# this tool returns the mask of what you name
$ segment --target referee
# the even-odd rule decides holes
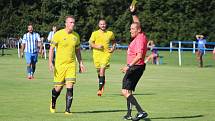
[[[135,14],[135,6],[130,6],[130,10],[132,14],[133,22],[130,27],[130,32],[132,41],[131,42],[128,47],[127,54],[127,65],[121,69],[124,74],[125,72],[125,75],[122,82],[122,93],[125,98],[126,98],[127,102],[127,113],[123,118],[126,120],[130,120],[137,121],[143,118],[147,117],[148,114],[143,110],[136,99],[132,93],[132,91],[135,91],[135,88],[145,69],[146,64],[145,66],[144,60],[147,50],[147,39],[144,33],[142,32],[140,23],[138,18]],[[132,118],[131,113],[132,109],[131,108],[133,104],[136,108],[138,112],[135,118]]]

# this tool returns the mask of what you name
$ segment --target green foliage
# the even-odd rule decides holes
[[[98,20],[102,18],[106,19],[110,29],[115,33],[117,38],[128,43],[130,37],[129,28],[132,20],[128,8],[131,2],[127,0],[30,0],[32,1],[24,0],[3,0],[0,4],[1,9],[0,12],[0,38],[22,36],[26,32],[28,23],[32,22],[35,26],[34,29],[40,33],[45,33],[47,35],[50,30],[52,25],[57,25],[59,29],[64,27],[64,20],[66,15],[74,15],[76,19],[76,31],[81,35],[82,41],[88,41],[91,34],[97,28]],[[176,40],[194,40],[195,34],[203,34],[208,36],[208,41],[215,41],[215,34],[213,33],[215,29],[215,7],[215,0],[200,0],[196,1],[184,0],[138,0],[137,6],[139,19],[140,18],[143,29],[146,33],[149,39],[153,39],[158,44],[162,46],[168,45],[169,41]]]

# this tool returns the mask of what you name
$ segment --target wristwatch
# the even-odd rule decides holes
[[[129,64],[127,64],[127,67],[130,68],[132,66]]]

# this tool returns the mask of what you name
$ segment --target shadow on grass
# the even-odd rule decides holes
[[[153,93],[146,93],[144,94],[138,93],[132,95],[156,95]],[[122,96],[123,96],[123,95],[119,93],[120,94],[107,94],[109,95]]]
[[[128,110],[98,110],[96,111],[88,111],[74,112],[71,113],[103,113],[116,112],[126,112]]]
[[[184,119],[195,118],[204,117],[204,115],[195,115],[191,116],[183,116],[169,117],[163,117],[151,118],[152,119]]]
[[[215,66],[213,65],[206,65],[203,67],[207,68],[211,68]]]

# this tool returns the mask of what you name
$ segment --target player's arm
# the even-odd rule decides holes
[[[40,35],[38,34],[37,38],[39,50],[40,55],[42,52],[42,45],[43,47],[42,42],[40,38]]]
[[[53,63],[51,62],[53,62],[54,50],[55,47],[51,46],[50,45],[49,54],[49,70],[52,71],[53,71],[54,67]]]
[[[99,45],[95,44],[93,41],[89,43],[92,48],[101,50],[102,49],[105,47],[103,45]]]
[[[21,45],[21,55],[22,59],[24,55],[24,50],[26,45],[27,44],[23,43]]]
[[[76,48],[75,52],[76,54],[77,59],[79,64],[79,72],[81,73],[85,71],[85,67],[83,63],[81,53],[80,48]]]
[[[113,53],[116,47],[116,40],[115,39],[110,42],[112,42],[112,46],[110,50],[108,51],[111,53]]]

